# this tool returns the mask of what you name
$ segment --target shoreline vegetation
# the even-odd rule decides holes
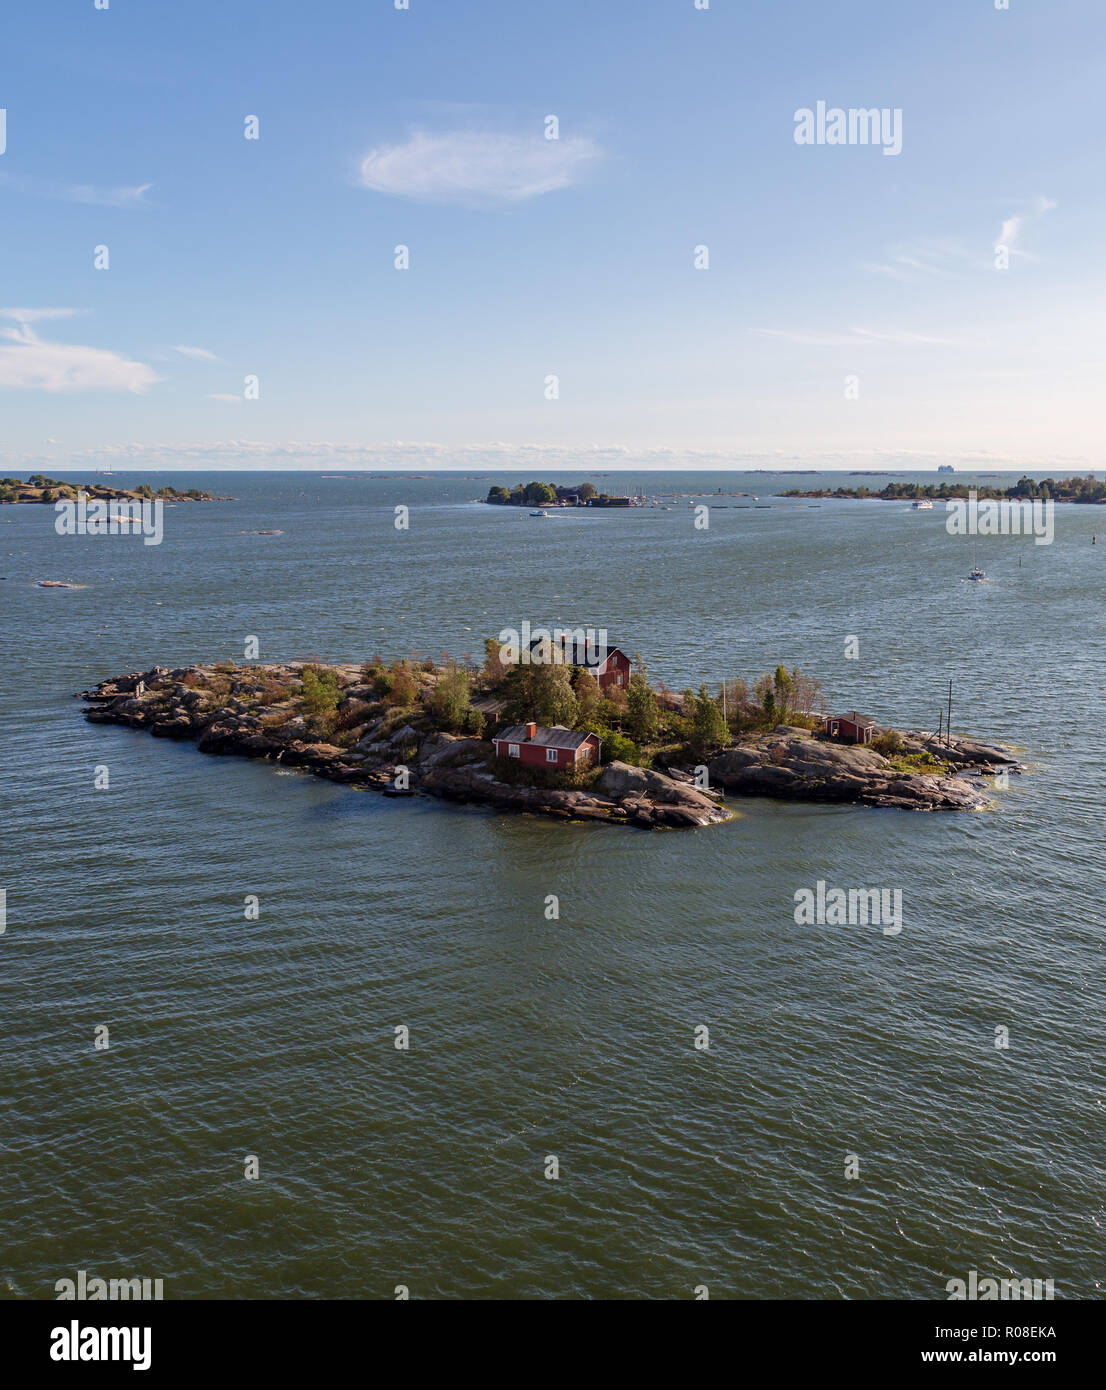
[[[524,485],[520,483],[511,488],[493,484],[484,500],[487,504],[534,507],[576,505],[607,505],[608,494],[599,492],[593,484],[585,482],[575,486],[565,486],[547,482],[533,481]]]
[[[203,501],[232,501],[234,498],[217,496],[194,488],[182,492],[168,485],[156,489],[145,483],[132,490],[101,483],[75,483],[56,480],[41,474],[32,474],[26,482],[14,477],[0,478],[0,504],[35,503],[53,505],[60,501],[77,501],[82,492],[89,501],[159,501],[168,502]]]
[[[914,500],[967,500],[972,493],[980,500],[1045,500],[1086,504],[1106,504],[1106,481],[1096,480],[1093,475],[1077,476],[1056,480],[1050,477],[1038,482],[1024,475],[1014,484],[1005,488],[959,482],[944,482],[937,484],[920,484],[912,482],[890,482],[877,491],[863,485],[851,487],[823,488],[808,490],[790,489],[779,494],[783,497],[806,498],[907,501]]]
[[[88,721],[144,729],[158,737],[194,741],[202,752],[260,758],[339,782],[396,795],[422,793],[447,800],[572,820],[671,828],[704,826],[734,819],[723,795],[760,795],[793,800],[926,810],[982,810],[991,804],[982,779],[998,772],[1023,770],[1009,751],[967,739],[880,728],[869,745],[849,745],[823,734],[819,682],[783,665],[753,683],[728,679],[713,693],[703,684],[680,694],[652,683],[639,655],[628,685],[601,690],[588,671],[558,663],[505,666],[498,641],[488,639],[483,663],[427,660],[415,653],[401,660],[325,665],[316,660],[261,664],[218,663],[174,668],[160,666],[108,680],[82,693]],[[595,733],[602,739],[601,762],[555,772],[496,755],[493,735],[517,723],[526,722]]]

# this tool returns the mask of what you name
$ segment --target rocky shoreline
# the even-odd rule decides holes
[[[708,764],[711,783],[732,794],[768,796],[806,801],[843,802],[869,806],[921,810],[982,810],[991,804],[981,780],[1001,771],[1020,772],[1025,770],[1010,751],[965,738],[953,739],[949,745],[932,734],[902,733],[903,755],[932,759],[935,771],[904,771],[870,746],[841,744],[816,737],[807,729],[781,726],[725,751]]]
[[[832,743],[803,728],[785,726],[745,739],[706,762],[710,790],[701,789],[689,767],[672,767],[663,772],[615,761],[604,766],[585,787],[548,787],[512,784],[495,775],[494,746],[486,739],[423,729],[370,714],[372,695],[356,666],[331,666],[341,688],[342,742],[329,742],[311,731],[292,693],[308,663],[243,666],[154,667],[105,681],[81,694],[89,722],[121,725],[166,738],[192,741],[206,754],[247,756],[298,768],[329,780],[395,795],[423,793],[445,800],[574,820],[659,828],[691,828],[730,821],[736,813],[722,804],[722,794],[927,810],[979,810],[990,804],[980,779],[1001,770],[1022,770],[1010,752],[966,739],[953,740],[949,748],[927,735],[902,735],[905,753],[932,757],[940,772],[903,771],[873,749]]]

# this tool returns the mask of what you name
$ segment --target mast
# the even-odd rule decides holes
[[[946,737],[946,746],[951,746],[951,718],[952,696],[952,679],[950,678],[949,682],[948,705],[948,712],[945,731]]]

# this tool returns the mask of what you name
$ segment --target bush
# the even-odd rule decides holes
[[[879,753],[888,758],[896,757],[903,752],[905,745],[899,733],[893,730],[889,730],[881,733],[872,739],[869,746]]]
[[[545,790],[568,789],[578,789],[589,785],[596,775],[597,769],[589,763],[554,772],[543,767],[524,764],[518,759],[507,757],[495,757],[490,760],[490,769],[497,780],[513,786],[530,786]]]
[[[370,706],[366,703],[356,699],[352,699],[342,706],[337,714],[334,726],[337,731],[345,731],[354,729],[367,722],[370,717]]]
[[[640,751],[635,743],[626,736],[609,730],[602,738],[601,753],[601,759],[604,763],[617,760],[632,765],[638,765],[640,761]]]
[[[320,737],[328,737],[333,733],[336,722],[336,712],[340,698],[340,693],[337,673],[330,669],[318,667],[304,667],[302,674],[302,709],[305,722],[312,733]]]
[[[462,731],[465,735],[479,738],[485,733],[486,721],[483,713],[470,707],[465,716]]]
[[[269,711],[260,717],[261,726],[265,729],[272,730],[282,727],[295,717],[294,711],[290,708]]]
[[[414,678],[404,669],[392,672],[391,699],[400,706],[409,707],[416,702],[418,694],[418,685]]]

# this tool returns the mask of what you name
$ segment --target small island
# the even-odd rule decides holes
[[[156,489],[145,483],[132,490],[102,483],[75,483],[56,480],[41,474],[32,474],[26,482],[9,476],[0,480],[0,503],[7,504],[33,503],[52,505],[60,501],[77,501],[82,492],[89,501],[158,501],[174,503],[196,501],[232,501],[231,497],[221,497],[193,488],[182,492],[168,485]]]
[[[972,740],[896,731],[857,714],[825,715],[818,681],[782,666],[753,682],[725,681],[714,695],[704,684],[679,694],[650,683],[644,662],[615,649],[554,648],[554,660],[506,665],[499,642],[488,639],[483,663],[405,659],[329,665],[311,662],[158,666],[105,681],[82,694],[89,722],[125,725],[164,738],[195,741],[200,751],[262,759],[396,797],[421,793],[447,800],[573,820],[658,828],[693,828],[729,821],[735,813],[723,803],[726,794],[921,810],[980,810],[991,804],[982,779],[1001,770],[1022,771],[1012,752]]]
[[[500,485],[493,485],[484,500],[487,504],[523,507],[618,507],[631,505],[631,498],[623,496],[613,496],[599,492],[593,484],[585,482],[574,486],[566,486],[540,481],[533,481],[525,485],[520,483],[509,489]]]
[[[779,494],[784,497],[804,498],[903,501],[930,501],[967,499],[973,494],[980,500],[1030,501],[1035,500],[1089,504],[1106,504],[1106,481],[1098,481],[1091,475],[1056,480],[1050,477],[1038,482],[1024,475],[1016,483],[1006,488],[999,488],[987,485],[960,483],[920,484],[912,482],[890,482],[877,492],[865,486],[828,488],[808,490],[791,489]]]

